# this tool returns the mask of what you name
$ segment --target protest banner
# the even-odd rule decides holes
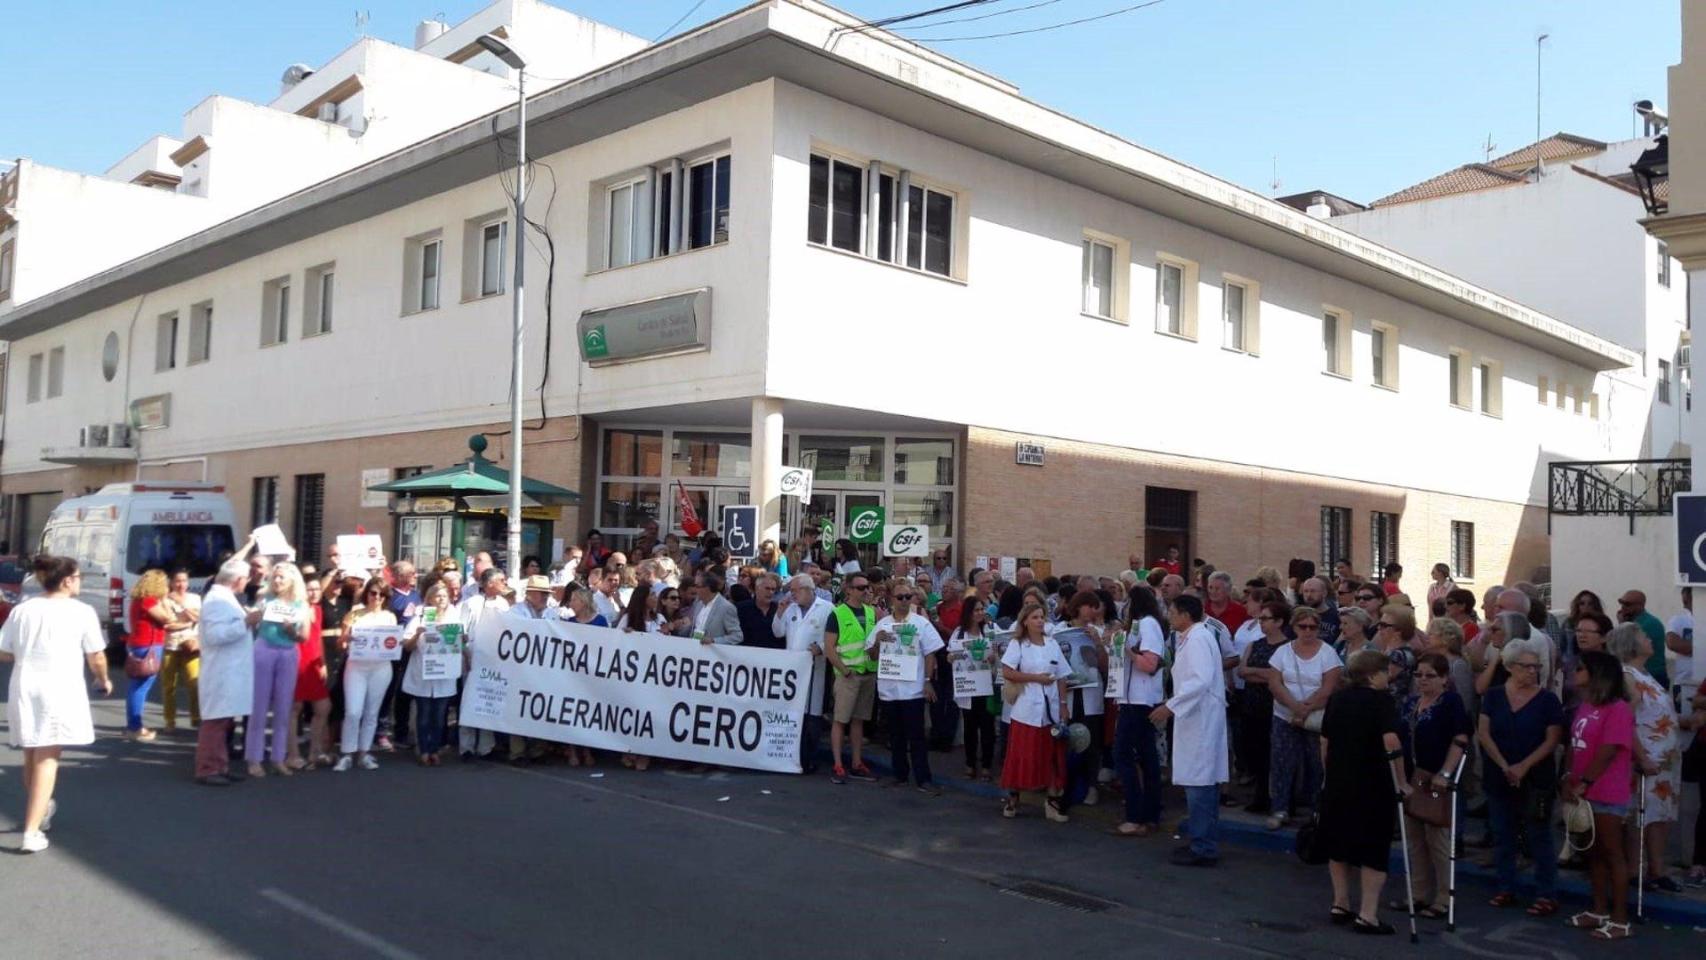
[[[348,659],[352,661],[398,661],[402,656],[402,627],[391,625],[358,625],[348,629]]]
[[[417,652],[422,662],[422,676],[424,680],[453,680],[461,677],[463,662],[463,633],[461,623],[446,623],[422,629]]]
[[[336,537],[339,567],[346,572],[359,572],[371,574],[380,570],[384,564],[382,540],[379,535],[341,534]]]
[[[812,660],[810,652],[699,644],[689,639],[652,634],[640,636],[566,621],[528,619],[512,612],[480,619],[471,639],[472,662],[458,713],[464,726],[637,755],[798,774],[801,732]]]

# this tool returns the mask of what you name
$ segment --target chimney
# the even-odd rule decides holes
[[[1636,113],[1642,120],[1644,137],[1653,137],[1665,132],[1668,126],[1668,118],[1666,114],[1655,109],[1652,101],[1643,99],[1633,105]]]
[[[1324,194],[1314,194],[1311,198],[1309,203],[1305,209],[1306,214],[1317,219],[1329,219],[1332,215],[1332,209]]]
[[[287,67],[281,77],[280,95],[287,93],[302,81],[313,75],[315,71],[307,65],[302,63],[297,63]]]
[[[419,50],[449,31],[448,25],[442,20],[433,19],[420,21],[417,26],[415,32],[414,49]]]

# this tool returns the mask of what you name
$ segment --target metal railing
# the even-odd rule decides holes
[[[1691,489],[1690,461],[1681,459],[1656,459],[1652,460],[1554,462],[1549,465],[1548,516],[1667,516],[1672,514],[1673,494]]]

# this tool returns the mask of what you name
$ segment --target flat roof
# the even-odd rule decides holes
[[[529,98],[529,149],[542,157],[768,79],[782,79],[1017,164],[1366,286],[1594,370],[1614,369],[1638,364],[1637,353],[1357,235],[1023,98],[1016,89],[890,34],[850,29],[861,21],[824,6],[763,0]],[[143,294],[494,175],[490,149],[495,115],[485,115],[21,305],[0,319],[0,338],[15,341]],[[517,119],[514,106],[495,111],[497,135],[511,134]]]

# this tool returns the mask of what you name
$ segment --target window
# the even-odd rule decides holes
[[[729,233],[730,181],[731,158],[726,155],[693,163],[687,167],[685,205],[688,215],[686,245],[687,249],[696,249],[727,241]]]
[[[295,496],[293,516],[293,543],[299,557],[314,561],[322,555],[325,474],[307,474],[295,476]]]
[[[814,243],[945,276],[952,275],[954,259],[955,195],[912,182],[911,171],[884,172],[878,164],[865,165],[814,153],[809,160],[808,242]],[[895,249],[897,238],[903,250]],[[874,185],[874,196],[866,196]]]
[[[671,441],[672,475],[679,477],[704,477],[749,478],[751,474],[751,442],[749,434],[725,434],[678,431],[674,432]]]
[[[1156,324],[1157,330],[1177,335],[1184,335],[1184,297],[1185,271],[1182,265],[1163,261],[1157,264],[1156,307]]]
[[[406,239],[404,243],[402,313],[406,315],[437,309],[441,303],[441,280],[443,269],[443,245],[441,232],[437,230]]]
[[[192,578],[208,577],[217,573],[219,564],[235,550],[231,526],[227,524],[138,524],[130,527],[127,540],[126,571],[137,576],[149,569],[172,571],[185,568]]]
[[[15,255],[15,241],[8,240],[0,244],[0,300],[8,299],[11,295]]]
[[[815,465],[814,483],[841,481],[883,483],[886,440],[880,436],[822,436],[804,435],[799,438],[800,451],[798,463]]]
[[[1451,535],[1450,560],[1454,577],[1459,580],[1472,580],[1474,576],[1474,524],[1470,522],[1451,521]]]
[[[1349,349],[1351,318],[1348,314],[1332,309],[1328,309],[1323,312],[1322,334],[1323,358],[1323,371],[1329,374],[1349,378]]]
[[[1671,362],[1662,358],[1657,361],[1658,375],[1655,389],[1658,402],[1666,404],[1671,404]]]
[[[32,403],[41,400],[43,381],[45,354],[37,353],[29,356],[28,364],[26,402]]]
[[[47,370],[46,397],[51,399],[62,396],[64,383],[65,347],[54,347],[48,352]]]
[[[250,529],[271,523],[276,523],[279,515],[278,506],[278,478],[274,476],[254,477],[252,484],[251,515]]]
[[[177,366],[176,348],[179,322],[179,315],[175,312],[160,315],[157,319],[156,344],[156,371],[161,372],[173,369]]]
[[[1370,328],[1371,372],[1373,383],[1378,386],[1394,390],[1398,389],[1398,338],[1396,328],[1387,323],[1375,322]]]
[[[1451,406],[1466,410],[1471,408],[1471,396],[1472,388],[1470,380],[1471,360],[1465,352],[1453,349],[1448,354],[1448,401]]]
[[[1324,506],[1320,508],[1321,562],[1319,570],[1331,570],[1336,561],[1350,557],[1351,539],[1350,529],[1351,519],[1351,509],[1342,507]]]
[[[482,225],[480,232],[479,285],[478,292],[481,297],[500,294],[504,291],[503,278],[504,253],[507,234],[507,222],[499,221]]]
[[[1543,406],[1547,404],[1550,391],[1550,385],[1548,376],[1541,375],[1537,379],[1537,395],[1539,404]]]
[[[332,329],[335,285],[335,268],[331,263],[307,270],[306,278],[307,300],[304,305],[303,336],[308,337],[330,333]]]
[[[909,438],[900,437],[895,440],[894,467],[894,483],[901,485],[925,485],[951,487],[955,482],[954,442],[950,439]]]
[[[1475,379],[1476,407],[1481,414],[1498,417],[1502,415],[1502,365],[1495,361],[1483,359],[1477,366]],[[1563,394],[1559,394],[1559,407],[1563,407]]]
[[[211,323],[213,316],[213,306],[211,302],[205,302],[191,306],[188,354],[187,363],[194,364],[207,361],[210,356]]]
[[[1669,247],[1666,241],[1657,241],[1657,280],[1660,285],[1667,288],[1671,286],[1671,273]]]
[[[288,339],[290,300],[290,281],[287,276],[270,281],[263,285],[261,346],[267,346],[283,343]]]
[[[634,180],[611,187],[607,194],[608,241],[606,247],[606,267],[618,267],[648,259],[650,255],[649,233],[646,228],[650,210],[647,200],[648,180]]]
[[[1115,248],[1107,243],[1088,238],[1082,241],[1082,311],[1093,316],[1108,318],[1113,318],[1113,276]]]
[[[1249,299],[1247,287],[1240,283],[1228,281],[1223,284],[1223,346],[1227,349],[1242,352],[1250,352],[1248,348],[1247,306]]]
[[[442,243],[436,239],[422,243],[419,253],[420,274],[418,288],[418,309],[423,310],[437,309],[439,302],[439,281]]]
[[[1397,562],[1399,556],[1398,539],[1400,514],[1374,511],[1371,514],[1371,541],[1372,551],[1370,572],[1377,573],[1383,571],[1388,563]]]

